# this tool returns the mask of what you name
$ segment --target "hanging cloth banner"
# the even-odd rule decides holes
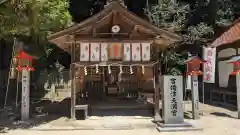
[[[108,55],[109,59],[116,59],[114,60],[118,59],[122,59],[122,50],[123,52],[122,47],[122,43],[110,43],[108,53],[109,53],[109,57]]]
[[[91,43],[90,52],[91,52],[90,55],[90,61],[100,61],[100,43]]]
[[[133,43],[131,44],[132,48],[132,61],[141,61],[141,44],[139,43]]]
[[[89,61],[89,60],[90,54],[89,56],[90,48],[90,44],[88,43],[81,43],[80,46],[80,61]]]
[[[123,59],[125,61],[131,61],[131,43],[124,43],[123,52],[124,53],[123,56],[124,54]]]
[[[100,58],[101,56],[101,61],[108,61],[108,43],[101,43],[101,53],[100,51],[101,55]]]
[[[141,44],[142,46],[142,50],[141,48],[142,53],[142,57],[141,55],[142,58],[142,61],[150,61],[151,57],[151,55],[150,48],[151,48],[150,43],[143,43]]]
[[[204,70],[203,78],[203,82],[208,83],[215,83],[215,73],[216,57],[216,48],[207,47],[209,48],[203,47],[203,58],[206,62],[203,65],[203,72]]]

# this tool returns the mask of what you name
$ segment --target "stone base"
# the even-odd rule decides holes
[[[158,122],[162,121],[162,119],[160,115],[155,115],[154,118],[153,122],[156,123],[160,123]]]
[[[196,128],[192,125],[188,123],[185,122],[181,124],[171,124],[157,123],[158,126],[157,129],[159,132],[171,132],[186,131],[198,131],[203,129],[199,128]]]

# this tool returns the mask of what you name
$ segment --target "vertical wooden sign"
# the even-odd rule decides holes
[[[29,87],[30,79],[30,71],[26,69],[23,69],[22,72],[22,97],[21,112],[21,120],[24,121],[29,119],[29,92],[30,94],[29,90],[30,86]]]

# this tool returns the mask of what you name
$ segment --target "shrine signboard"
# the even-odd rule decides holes
[[[164,123],[167,124],[180,124],[184,123],[184,119],[183,102],[183,87],[182,82],[183,84],[182,76],[163,76],[163,85],[164,95],[163,104],[164,110],[163,108]]]
[[[215,83],[215,69],[216,53],[216,48],[209,48],[203,47],[203,60],[207,61],[202,65],[204,66],[203,70],[204,72],[203,77],[203,81],[207,83]]]

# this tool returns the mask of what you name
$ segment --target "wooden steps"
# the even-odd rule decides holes
[[[109,99],[106,101],[98,102],[91,105],[91,108],[94,109],[104,110],[115,109],[130,109],[145,110],[145,109],[147,110],[153,108],[153,105],[149,104],[146,104],[140,103],[135,100],[130,100],[132,99],[127,100],[113,99]]]

